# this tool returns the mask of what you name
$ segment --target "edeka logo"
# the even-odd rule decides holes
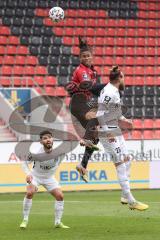
[[[75,170],[70,170],[72,171],[61,171],[60,174],[60,181],[61,183],[68,182],[73,182],[74,185],[74,182],[81,181],[79,173]],[[106,170],[92,170],[88,171],[88,181],[92,181],[96,183],[96,181],[103,181],[107,180],[107,174]]]

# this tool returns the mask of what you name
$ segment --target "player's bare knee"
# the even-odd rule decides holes
[[[56,196],[56,200],[59,201],[63,201],[64,197],[63,198],[63,193],[58,193]]]
[[[26,194],[26,198],[31,199],[33,198],[34,194],[34,192],[32,191],[28,191]]]

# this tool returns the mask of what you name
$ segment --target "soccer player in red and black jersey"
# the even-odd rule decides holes
[[[98,93],[103,88],[105,84],[98,84],[98,76],[96,71],[93,65],[93,56],[91,47],[88,45],[86,40],[79,37],[79,41],[80,55],[79,54],[80,61],[80,65],[76,68],[74,72],[70,83],[66,87],[67,91],[69,92],[71,97],[70,108],[71,112],[81,124],[85,130],[86,129],[88,121],[93,118],[96,118],[97,105],[97,101],[95,97]],[[92,143],[90,140],[88,146],[85,144],[85,150],[81,164],[77,165],[77,169],[80,173],[84,181],[87,181],[86,176],[86,170],[88,162],[93,152],[99,148],[95,145],[100,141],[96,137],[92,139]],[[83,139],[80,143],[83,145]]]

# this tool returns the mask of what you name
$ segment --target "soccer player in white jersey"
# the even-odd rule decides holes
[[[53,144],[53,137],[51,132],[46,130],[40,133],[40,141],[41,145],[37,152],[31,153],[30,152],[27,159],[28,160],[23,162],[22,167],[25,173],[26,173],[27,191],[23,201],[23,220],[20,226],[20,228],[21,228],[25,229],[27,226],[30,212],[32,205],[32,199],[34,195],[38,190],[38,186],[41,185],[55,198],[55,227],[58,228],[68,228],[70,227],[64,225],[61,221],[61,220],[63,213],[64,205],[63,194],[57,181],[54,177],[55,172],[61,162],[60,156],[57,160],[55,158],[51,156],[54,155]],[[31,162],[33,163],[32,170],[30,170],[29,166],[28,166]]]
[[[127,151],[126,144],[120,128],[122,126],[128,128],[132,128],[132,122],[124,117],[121,110],[121,102],[120,97],[119,90],[124,90],[125,86],[124,81],[124,76],[117,65],[111,69],[109,77],[109,82],[103,89],[98,100],[98,107],[97,116],[102,133],[99,137],[101,142],[103,145],[106,152],[111,154],[112,159],[116,168],[117,175],[122,191],[121,203],[128,203],[130,209],[135,209],[143,211],[148,208],[148,205],[137,201],[133,196],[130,189],[129,179],[131,162],[129,155]]]

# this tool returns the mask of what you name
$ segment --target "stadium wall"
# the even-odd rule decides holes
[[[61,183],[62,189],[66,191],[89,190],[104,190],[119,189],[119,185],[117,179],[116,172],[112,163],[104,152],[102,146],[99,147],[102,149],[99,153],[94,153],[92,160],[89,165],[88,173],[89,183],[87,184],[82,181],[79,177],[79,175],[75,169],[77,161],[81,159],[83,151],[83,148],[78,145],[75,149],[65,155],[62,163],[56,173],[56,178]],[[137,189],[160,188],[159,174],[160,162],[160,149],[158,143],[160,142],[155,140],[150,141],[146,140],[143,144],[143,149],[140,141],[127,141],[128,148],[131,155],[133,159],[131,172],[131,176],[130,180],[132,188]],[[16,142],[12,143],[1,143],[0,148],[1,155],[0,162],[0,192],[25,192],[25,175],[21,168],[21,163],[22,163],[15,153]],[[39,146],[39,143],[33,143],[31,147],[35,148]],[[55,147],[60,144],[60,140],[55,142]],[[44,189],[40,187],[39,191],[44,191]]]

